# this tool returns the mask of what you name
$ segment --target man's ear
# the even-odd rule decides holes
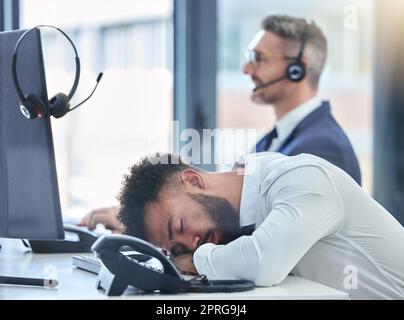
[[[192,169],[187,169],[181,172],[181,180],[183,184],[184,184],[186,188],[188,187],[193,189],[196,188],[204,190],[208,189],[207,188],[207,183],[203,176],[197,171]]]

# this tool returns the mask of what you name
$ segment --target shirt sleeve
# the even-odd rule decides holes
[[[337,231],[343,220],[343,208],[338,194],[331,180],[322,169],[312,166],[306,166],[293,169],[285,173],[269,186],[267,191],[262,192],[261,199],[268,210],[266,218],[258,227],[251,236],[243,236],[225,245],[204,244],[197,249],[194,254],[194,263],[199,274],[204,274],[210,279],[244,279],[254,281],[257,286],[268,286],[275,285],[284,280],[298,262],[310,248],[314,244],[322,238]],[[265,189],[265,181],[260,188]]]

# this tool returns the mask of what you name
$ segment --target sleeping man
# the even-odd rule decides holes
[[[119,197],[120,209],[94,213],[82,221],[91,228],[100,222],[169,250],[177,267],[185,273],[204,274],[210,279],[245,279],[254,281],[257,286],[271,286],[281,283],[289,273],[347,292],[354,299],[404,299],[404,229],[391,214],[374,200],[345,172],[328,162],[315,156],[306,154],[290,157],[275,153],[249,154],[242,163],[229,172],[207,172],[185,163],[175,154],[158,154],[144,158],[132,167],[129,174],[125,176]]]

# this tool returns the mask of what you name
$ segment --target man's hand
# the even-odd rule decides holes
[[[89,228],[89,230],[94,230],[98,224],[103,224],[106,228],[111,230],[114,233],[123,233],[124,229],[123,224],[119,221],[118,216],[119,209],[116,207],[108,207],[106,208],[101,208],[93,210],[84,217],[82,219],[79,224],[79,226],[85,226]]]
[[[184,255],[172,256],[171,255],[171,260],[179,270],[181,273],[189,275],[197,275],[198,273],[193,263],[192,258],[192,254],[182,254]]]

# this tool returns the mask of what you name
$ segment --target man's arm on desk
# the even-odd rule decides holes
[[[106,228],[111,230],[114,233],[123,233],[124,229],[123,225],[118,218],[119,207],[107,207],[103,208],[95,209],[83,217],[78,226],[85,226],[89,228],[89,230],[94,230],[97,226],[97,224],[103,224]]]
[[[312,245],[322,238],[336,231],[342,220],[342,211],[336,191],[326,175],[317,168],[309,167],[304,167],[287,172],[273,183],[269,191],[264,195],[267,208],[270,212],[264,221],[254,232],[251,236],[243,236],[225,245],[204,244],[195,251],[194,256],[195,266],[199,274],[206,274],[209,279],[230,278],[253,280],[258,286],[270,286],[282,282]]]

